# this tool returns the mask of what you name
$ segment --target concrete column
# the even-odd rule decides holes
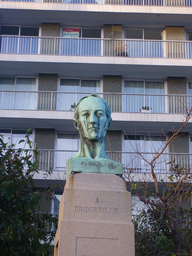
[[[187,153],[189,153],[189,134],[187,133],[180,133],[178,137],[169,145],[169,152],[174,154],[170,154],[170,157],[169,162],[171,162],[170,167],[175,168],[175,167],[184,168],[188,169],[190,165],[190,158],[188,154],[184,154]],[[172,135],[172,133],[169,133],[169,139]],[[184,153],[179,155],[178,154],[178,153]]]
[[[57,24],[42,23],[41,30],[42,31],[41,34],[42,37],[50,37],[48,38],[43,38],[41,41],[41,54],[48,54],[57,55],[59,52],[59,38],[58,40],[60,28],[60,24],[55,23]],[[57,38],[54,38],[55,37]]]
[[[38,109],[41,110],[56,110],[56,101],[57,97],[56,93],[51,93],[51,91],[57,91],[57,81],[58,77],[57,74],[39,74],[39,82],[38,91],[40,91],[43,93],[39,93],[38,102]],[[49,93],[46,93],[46,91],[49,91]]]
[[[106,151],[111,152],[108,155],[111,159],[115,161],[120,162],[122,161],[121,157],[121,153],[111,153],[114,151],[122,152],[122,132],[120,131],[107,131],[106,140]]]
[[[187,105],[187,97],[185,96],[183,96],[187,94],[186,82],[186,78],[170,77],[167,79],[168,89],[168,94],[176,94],[173,96],[169,96],[169,113],[186,113]]]
[[[103,76],[103,92],[106,93],[110,93],[104,95],[105,100],[107,101],[110,107],[112,112],[121,112],[122,110],[122,95],[120,94],[114,94],[117,93],[121,93],[122,91],[122,76]]]
[[[55,145],[55,130],[53,129],[36,129],[35,134],[35,142],[37,145],[37,149],[44,149],[44,151],[40,151],[39,160],[39,169],[42,170],[49,170],[53,168],[54,166],[54,150],[53,152]]]
[[[179,41],[184,41],[185,39],[185,32],[184,27],[166,27],[165,32],[165,40],[169,40],[173,41],[176,40],[177,42],[167,42],[166,45],[166,57],[169,58],[185,58],[185,42],[178,42]]]
[[[121,40],[106,40],[105,42],[104,40],[104,56],[115,56],[119,54],[119,48],[122,44],[121,45]],[[116,39],[120,38],[121,39],[122,37],[122,25],[104,25],[104,38],[112,39]]]
[[[53,129],[36,129],[35,132],[35,143],[37,144],[37,148],[40,149],[54,149],[55,145],[55,130]]]
[[[104,25],[104,38],[122,38],[122,25]]]

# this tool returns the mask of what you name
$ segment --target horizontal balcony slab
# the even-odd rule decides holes
[[[24,129],[33,128],[55,129],[58,131],[64,131],[77,132],[73,125],[73,112],[67,111],[47,111],[13,110],[0,110],[0,128]],[[184,115],[180,114],[169,114],[135,113],[112,113],[112,123],[109,130],[121,130],[127,133],[132,134],[144,134],[142,133],[151,134],[158,134],[163,132],[167,133],[171,131],[177,131],[181,126],[184,120]],[[183,131],[188,132],[192,135],[192,120],[191,118],[188,124]]]
[[[149,79],[165,79],[168,77],[185,77],[190,81],[192,78],[192,63],[191,59],[145,58],[119,57],[95,56],[69,56],[47,55],[7,54],[0,54],[0,76],[38,76],[39,73],[47,73],[58,74],[58,76],[79,77],[101,78],[105,75],[120,75],[124,78]]]
[[[178,26],[178,19],[179,21],[179,26],[191,27],[191,19],[187,16],[192,14],[192,8],[188,6],[187,7],[181,6],[176,7],[174,6],[151,6],[129,5],[121,5],[77,4],[47,3],[23,2],[12,2],[2,1],[0,3],[1,25],[11,25],[15,24],[24,25],[35,25],[39,26],[42,22],[47,23],[60,23],[61,26],[77,26],[77,25],[94,27],[103,27],[103,24],[113,24],[115,19],[115,24],[121,24],[125,27],[131,24],[136,24],[149,25],[153,24],[165,26],[165,25],[174,26]]]

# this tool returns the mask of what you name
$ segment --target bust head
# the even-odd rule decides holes
[[[80,99],[76,106],[75,110],[74,111],[74,124],[75,128],[79,131],[81,138],[96,141],[104,139],[108,128],[110,125],[112,119],[111,116],[111,111],[109,106],[105,100],[97,95],[98,94],[91,94],[93,95],[86,96]]]

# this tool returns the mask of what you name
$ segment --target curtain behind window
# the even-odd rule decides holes
[[[188,102],[189,106],[192,106],[192,82],[189,82],[188,87],[188,93],[190,96],[188,98]],[[191,152],[192,152],[192,151],[191,150]]]
[[[70,111],[74,105],[75,104],[83,97],[91,93],[99,93],[100,91],[100,81],[98,80],[81,80],[80,82],[80,79],[61,79],[60,84],[60,91],[64,93],[58,93],[58,98],[57,103],[58,101],[57,109],[60,110],[66,110]]]
[[[14,107],[14,97],[15,93],[13,91],[14,91],[15,79],[9,78],[11,79],[5,78],[0,78],[0,108],[3,109],[13,109]],[[1,92],[5,90],[7,91],[11,91],[13,92]]]
[[[123,108],[124,112],[140,112],[141,107],[144,105],[144,99],[143,95],[138,95],[139,94],[143,94],[144,92],[144,83],[141,81],[125,81],[124,88],[124,93],[133,94],[133,95],[125,95],[124,97],[124,101]],[[136,95],[134,95],[135,93]]]
[[[78,150],[79,146],[79,142],[78,135],[62,134],[58,134],[57,139],[57,151],[55,154],[55,166],[57,170],[61,169],[66,168],[66,161],[75,154]],[[69,152],[70,151],[72,152]]]
[[[149,106],[151,108],[151,112],[156,113],[165,113],[165,105],[164,88],[164,83],[160,82],[146,82],[145,85],[145,93],[148,94],[160,94],[156,96],[157,95],[148,96],[147,94],[145,97],[145,106]]]
[[[165,137],[155,136],[144,136],[140,135],[134,136],[135,135],[124,136],[124,151],[127,152],[133,152],[130,154],[125,154],[125,156],[123,161],[124,167],[125,165],[129,171],[130,167],[133,171],[138,172],[150,172],[150,165],[139,156],[140,155],[135,152],[140,152],[146,160],[150,162],[161,149],[162,149],[166,142],[166,138]],[[154,170],[157,172],[162,172],[162,173],[166,172],[167,156],[167,155],[162,154],[156,161]],[[166,153],[166,150],[163,152]]]
[[[134,94],[132,95],[125,95],[124,98],[124,106],[123,111],[126,112],[140,112],[142,109],[142,107],[148,107],[149,111],[155,113],[165,113],[165,106],[164,87],[164,83],[162,82],[145,82],[145,85],[143,81],[125,81],[124,86],[124,92],[130,94]],[[145,94],[161,94],[159,95],[143,95]]]
[[[36,90],[36,79],[34,78],[17,78],[16,85],[16,91],[27,91],[25,92],[18,92],[16,93],[15,108],[18,109],[27,109],[31,110],[36,109],[36,102],[35,97],[36,99],[36,93],[34,92],[32,92]]]
[[[66,110],[70,111],[72,105],[73,105],[78,102],[80,95],[74,92],[79,92],[80,86],[79,88],[80,80],[78,79],[61,79],[60,82],[60,92],[63,92],[61,93],[59,93],[57,99],[57,110]],[[68,93],[63,93],[65,92],[67,92]]]

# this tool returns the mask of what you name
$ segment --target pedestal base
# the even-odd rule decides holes
[[[131,221],[131,197],[130,193],[126,191],[126,184],[124,180],[116,175],[108,174],[84,173],[79,173],[81,174],[69,175],[62,198],[60,203],[58,229],[55,239],[55,247],[54,256],[135,256],[134,233],[134,227]]]

